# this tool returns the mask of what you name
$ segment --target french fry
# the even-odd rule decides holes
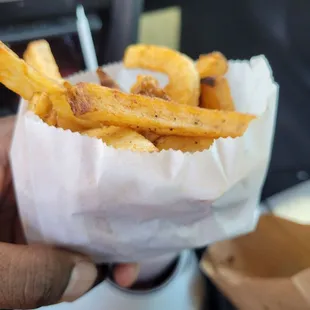
[[[108,87],[114,89],[116,89],[121,90],[120,86],[105,72],[100,68],[99,67],[96,71],[98,77],[100,81],[101,86]]]
[[[90,130],[82,132],[82,134],[100,139],[108,145],[118,149],[126,149],[134,151],[145,152],[154,152],[158,151],[156,147],[148,140],[140,134],[133,130],[128,128],[124,128],[113,126],[103,126],[105,127]]]
[[[255,116],[236,112],[222,111],[204,109],[197,107],[182,105],[156,98],[152,98],[144,96],[132,94],[128,94],[94,84],[88,83],[80,83],[76,85],[68,87],[67,99],[75,116],[87,121],[100,122],[105,125],[112,125],[137,129],[149,130],[161,135],[195,136],[212,138],[227,137],[237,137],[242,135],[248,127],[249,123]]]
[[[151,76],[139,75],[136,82],[132,87],[131,89],[131,93],[138,94],[150,97],[154,97],[163,99],[164,100],[171,101],[170,97],[167,94],[162,88],[160,88],[158,80]]]
[[[93,127],[91,123],[86,123],[74,117],[70,107],[66,101],[67,100],[60,100],[63,98],[60,92],[59,91],[51,93],[52,102],[46,93],[36,93],[30,101],[28,108],[38,115],[39,117],[50,125],[60,127],[64,129],[68,129],[74,132],[83,130]],[[24,56],[26,62],[39,73],[61,83],[68,83],[61,79],[58,67],[47,41],[41,40],[29,43]],[[55,100],[56,96],[58,100]]]
[[[202,151],[210,148],[214,141],[215,140],[211,138],[191,137],[169,136],[165,136],[161,137],[155,141],[155,145],[158,149],[159,151],[172,149],[173,150],[179,150],[183,152],[192,152]]]
[[[56,112],[52,109],[52,104],[48,96],[48,94],[44,93],[35,93],[33,97],[30,100],[28,105],[28,109],[33,112],[37,115],[45,122],[49,125],[52,126],[56,126],[57,122],[57,116]]]
[[[29,43],[23,57],[26,62],[35,69],[41,73],[52,79],[59,80],[61,81],[62,79],[59,69],[51,50],[49,43],[45,40],[39,40],[37,41],[33,41]]]
[[[234,111],[235,109],[228,82],[225,77],[220,76],[216,78],[211,77],[205,78],[201,80],[201,88],[200,107],[208,109],[212,109],[230,111]]]
[[[0,40],[0,82],[8,88],[22,97],[26,100],[30,100],[35,93],[43,92],[50,93],[57,92],[61,92],[65,91],[64,87],[58,82],[51,79],[40,73],[27,64],[21,59],[11,50],[3,43]]]
[[[159,98],[170,101],[171,100],[170,98],[162,88],[160,88],[159,83],[154,77],[150,76],[138,75],[136,83],[132,86],[131,91],[131,93],[143,95],[145,96]],[[153,142],[159,138],[159,135],[155,133],[148,130],[143,130],[145,131],[140,131],[141,134],[150,141]]]
[[[165,47],[149,45],[138,44],[130,46],[126,49],[123,61],[125,66],[128,68],[141,68],[159,71],[167,74],[169,78],[169,82],[165,89],[166,92],[171,99],[177,103],[195,106],[199,105],[200,86],[199,75],[192,60],[187,56],[178,52]]]
[[[57,127],[60,127],[66,130],[68,129],[74,132],[79,132],[84,131],[88,129],[97,128],[101,126],[100,122],[98,122],[91,120],[85,120],[75,117],[68,102],[64,93],[58,93],[56,92],[48,95],[51,102],[54,110],[58,116],[57,121]],[[66,83],[65,81],[65,85],[70,85]]]
[[[219,52],[212,52],[214,53],[205,54],[200,56],[196,64],[196,67],[199,73],[200,78],[211,77],[215,77],[225,75],[228,69],[228,64],[227,60],[223,54]]]
[[[61,83],[61,76],[57,65],[51,50],[48,42],[44,40],[40,40],[38,41],[34,41],[29,43],[25,52],[23,56],[26,63],[36,70],[40,73],[52,79],[57,80]],[[36,93],[30,100],[28,105],[28,109],[32,111],[37,115],[50,126],[57,126],[57,114],[55,110],[53,110],[53,106],[49,98],[47,93]]]
[[[30,110],[34,112],[37,115],[43,120],[48,116],[52,108],[52,104],[47,94],[48,93],[35,93],[34,95],[29,102],[29,106],[28,104],[29,110]]]

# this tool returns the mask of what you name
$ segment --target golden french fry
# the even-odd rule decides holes
[[[196,69],[194,62],[187,56],[169,48],[150,45],[137,44],[128,47],[125,52],[124,59],[124,65],[128,68],[141,68],[159,71],[167,74],[169,78],[169,82],[165,89],[166,92],[171,99],[177,103],[195,106],[199,105],[200,86],[199,75]]]
[[[58,126],[59,128],[58,124],[59,122],[59,118],[55,110],[51,110],[48,116],[46,117],[44,121],[50,126],[56,126],[54,127]]]
[[[148,140],[144,137],[138,133],[131,129],[112,126],[107,126],[103,127],[82,132],[83,134],[100,139],[108,145],[118,149],[125,149],[134,151],[145,152],[154,152],[158,151],[156,147]]]
[[[216,78],[210,77],[201,80],[201,88],[200,107],[209,109],[213,109],[229,111],[234,111],[235,109],[228,82],[225,77],[218,77]]]
[[[11,50],[2,42],[0,40],[0,82],[8,88],[22,97],[26,100],[30,100],[35,93],[44,92],[48,93],[57,92],[61,92],[65,90],[63,86],[58,82],[50,79],[44,75],[40,73],[27,64],[21,59]]]
[[[41,73],[52,79],[59,80],[61,81],[62,79],[59,69],[51,50],[49,43],[45,40],[39,40],[37,41],[33,41],[29,43],[23,57],[26,62],[35,69]]]
[[[35,93],[33,97],[30,100],[28,105],[28,109],[33,112],[37,115],[45,122],[52,126],[56,126],[57,122],[57,116],[56,112],[52,109],[52,104],[48,96],[48,94],[44,93]]]
[[[223,75],[225,75],[228,69],[228,64],[227,60],[223,54],[219,52],[215,52],[207,54],[201,55],[200,56],[196,64],[196,67],[199,73],[200,78],[211,77],[215,77]]]
[[[37,115],[43,120],[48,116],[52,108],[52,104],[47,94],[45,93],[35,93],[34,95],[29,102],[29,110],[33,111],[36,115]]]
[[[154,97],[163,99],[164,100],[171,101],[170,97],[167,94],[161,87],[160,89],[159,83],[155,78],[151,76],[139,75],[136,82],[132,87],[131,89],[131,93],[138,94],[150,97]]]
[[[100,81],[101,86],[108,87],[113,89],[117,89],[120,90],[120,86],[105,72],[100,68],[99,67],[96,71],[98,77]]]
[[[82,121],[74,117],[70,107],[62,95],[58,91],[51,94],[52,101],[46,93],[37,94],[29,101],[29,108],[43,120],[50,125],[60,127],[64,129],[68,129],[74,132],[84,130],[88,128],[92,128],[91,124],[86,124]],[[47,41],[41,40],[39,41],[30,42],[24,55],[25,61],[40,73],[55,80],[61,81],[61,83],[68,83],[61,79],[58,67]],[[34,103],[38,101],[39,97],[39,104],[36,109],[33,109]]]
[[[215,140],[210,138],[192,137],[170,136],[165,136],[161,137],[155,141],[155,145],[158,149],[159,151],[172,149],[173,150],[179,150],[183,152],[193,152],[202,151],[210,148],[214,141]]]
[[[99,122],[105,125],[112,125],[142,130],[149,130],[161,135],[196,136],[213,138],[226,137],[234,137],[241,136],[247,128],[250,122],[256,116],[235,112],[211,110],[186,105],[182,105],[156,98],[152,98],[144,96],[132,94],[128,94],[94,84],[88,83],[81,83],[68,88],[67,99],[72,109],[74,115],[86,121]]]
[[[58,116],[57,121],[57,126],[62,128],[66,130],[68,129],[74,132],[84,131],[88,129],[96,128],[101,126],[100,122],[96,121],[89,120],[85,120],[75,117],[68,102],[64,93],[58,93],[56,92],[48,95],[51,102],[54,110]],[[65,81],[65,85],[69,86],[68,85]]]

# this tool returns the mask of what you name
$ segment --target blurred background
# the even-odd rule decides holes
[[[21,56],[28,41],[46,37],[50,43],[57,62],[64,76],[85,68],[85,61],[81,49],[81,43],[77,32],[76,11],[77,4],[83,4],[89,23],[99,65],[121,59],[125,48],[129,44],[139,42],[163,45],[177,49],[196,59],[199,54],[219,50],[229,59],[248,58],[258,54],[265,54],[273,68],[275,79],[280,85],[279,109],[273,153],[270,168],[262,196],[263,201],[272,195],[308,179],[310,172],[310,106],[309,102],[310,84],[310,2],[298,0],[203,0],[86,0],[82,1],[68,0],[55,0],[47,2],[40,0],[0,0],[0,38]],[[15,113],[19,99],[3,87],[0,87],[0,115]],[[218,293],[214,292],[211,303],[222,303],[222,309],[226,309],[226,300],[217,297]]]

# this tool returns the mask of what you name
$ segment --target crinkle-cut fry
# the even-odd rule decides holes
[[[151,76],[143,75],[139,75],[137,78],[136,82],[131,88],[131,93],[138,94],[150,97],[154,97],[163,99],[164,100],[171,101],[170,97],[167,94],[159,85],[159,84],[158,80]]]
[[[114,89],[116,89],[121,90],[120,86],[103,70],[101,69],[103,68],[98,68],[96,71],[98,77],[100,81],[101,86],[108,87]]]
[[[226,137],[235,137],[240,136],[244,133],[248,126],[250,121],[254,119],[255,115],[244,114],[236,112],[210,110],[186,105],[182,105],[156,98],[152,98],[144,96],[132,94],[128,94],[94,84],[88,83],[80,83],[74,86],[68,87],[67,98],[74,114],[81,119],[96,122],[100,122],[105,125],[112,125],[142,130],[146,129],[161,135],[196,136],[213,138]]]
[[[200,55],[199,59],[196,63],[196,67],[199,73],[201,79],[202,78],[213,76],[215,77],[223,75],[225,75],[228,69],[228,62],[224,55],[222,53],[218,52],[212,52],[212,53]]]
[[[230,111],[234,111],[235,109],[234,103],[231,94],[229,85],[227,79],[221,76],[216,78],[211,77],[205,78],[201,80],[201,88],[200,107],[208,109],[212,109]]]
[[[140,134],[133,130],[128,128],[124,128],[113,126],[104,126],[104,127],[93,129],[85,131],[81,133],[91,137],[95,137],[102,140],[104,142],[109,146],[112,146],[117,149],[125,149],[133,151],[146,152],[154,152],[158,151],[156,147],[148,140]]]
[[[33,41],[29,43],[23,56],[24,59],[28,64],[41,73],[52,79],[63,81],[57,64],[51,50],[49,43],[45,40],[36,40],[38,41]]]
[[[2,42],[0,40],[0,82],[8,88],[22,97],[26,100],[30,100],[35,93],[42,92],[51,93],[56,92],[60,92],[65,90],[63,86],[58,82],[50,79],[44,75],[40,73],[27,64],[24,60],[21,59],[11,50]]]
[[[155,141],[155,146],[160,150],[158,151],[171,149],[174,150],[179,150],[183,152],[189,152],[194,153],[192,152],[202,151],[210,148],[214,141],[214,139],[210,138],[192,137],[170,136],[165,136],[161,137]]]
[[[150,45],[138,44],[127,47],[124,57],[124,65],[128,68],[143,68],[157,71],[168,74],[169,82],[165,89],[166,92],[171,99],[177,103],[195,106],[199,105],[200,85],[199,75],[194,63],[189,57],[174,50],[164,47]]]

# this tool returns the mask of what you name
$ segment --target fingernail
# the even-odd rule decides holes
[[[119,265],[115,267],[114,274],[114,279],[117,284],[123,287],[129,287],[134,284],[134,283],[137,279],[139,272],[139,265],[137,264],[126,264],[122,265]]]
[[[97,270],[94,264],[90,262],[84,261],[79,261],[75,266],[72,271],[68,285],[61,299],[61,301],[71,302],[77,299],[87,292],[90,288],[91,289],[97,277]]]

